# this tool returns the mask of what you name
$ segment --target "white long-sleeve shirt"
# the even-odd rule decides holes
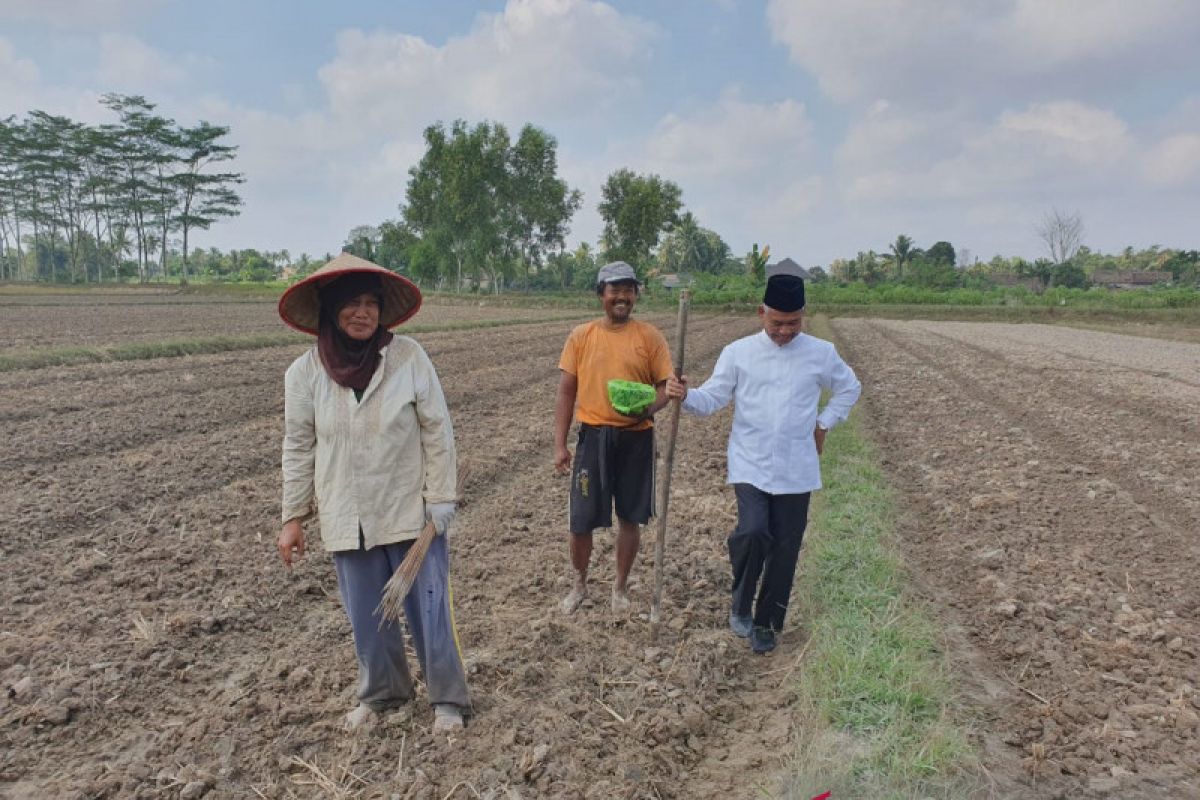
[[[360,523],[366,548],[417,538],[425,522],[425,504],[456,501],[456,453],[450,416],[433,364],[417,341],[397,335],[381,352],[381,361],[359,402],[352,389],[335,383],[323,367],[315,347],[296,359],[285,375],[285,431],[282,461],[283,480],[282,521],[318,513],[323,546],[330,551],[358,549]]]
[[[711,376],[702,386],[689,390],[682,404],[684,411],[706,417],[725,407],[732,400],[735,406],[727,453],[728,483],[748,483],[769,494],[797,494],[821,489],[819,460],[813,435],[817,423],[828,430],[846,418],[861,392],[861,385],[851,368],[841,359],[832,343],[803,333],[784,346],[778,346],[762,331],[727,344],[720,355]],[[833,392],[827,404],[817,413],[822,389]]]

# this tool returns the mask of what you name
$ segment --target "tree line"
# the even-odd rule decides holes
[[[436,286],[454,290],[487,288],[554,289],[586,288],[600,263],[618,259],[630,262],[646,281],[677,272],[702,277],[705,285],[717,287],[743,281],[761,283],[767,259],[756,243],[748,254],[738,257],[716,231],[701,226],[692,212],[685,210],[679,185],[662,177],[619,168],[605,179],[596,208],[604,224],[597,248],[584,241],[569,251],[565,243],[570,219],[582,204],[582,194],[557,176],[556,139],[543,130],[527,124],[513,143],[503,125],[485,122],[472,126],[458,119],[448,129],[439,123],[425,128],[425,155],[411,171],[399,219],[355,227],[342,248]],[[1098,255],[1083,245],[1083,219],[1056,209],[1044,215],[1033,230],[1046,249],[1046,257],[1031,260],[998,256],[984,263],[943,240],[923,248],[903,233],[882,252],[869,250],[808,269],[815,280],[872,285],[890,283],[937,289],[988,286],[1014,279],[1044,287],[1086,287],[1097,269],[1142,269],[1170,271],[1175,282],[1194,283],[1200,279],[1196,251],[1150,249],[1139,255],[1129,249],[1119,257]]]
[[[423,130],[424,154],[410,171],[397,218],[352,228],[341,247],[439,290],[562,290],[587,288],[601,262],[620,259],[631,263],[645,281],[680,272],[698,278],[706,285],[762,284],[769,250],[764,246],[737,257],[717,231],[706,227],[684,206],[681,188],[670,179],[621,168],[606,176],[596,207],[604,225],[598,242],[566,247],[571,220],[583,203],[583,195],[558,174],[557,140],[545,130],[526,123],[514,139],[501,123],[454,121],[448,126],[438,122]],[[288,251],[191,249],[190,234],[239,213],[241,174],[228,170],[237,148],[224,142],[230,129],[204,122],[188,128],[154,113],[155,106],[142,97],[110,94],[101,99],[117,121],[93,127],[39,111],[0,120],[0,279],[86,281],[203,276],[213,279],[263,281],[304,275],[323,263],[304,254],[294,260]],[[1083,224],[1077,213],[1048,212],[1033,230],[1045,247],[1046,257],[1030,260],[997,256],[986,263],[942,240],[924,248],[902,233],[882,251],[868,250],[808,269],[814,280],[863,285],[898,284],[934,289],[981,288],[1015,278],[1050,286],[1081,287],[1100,269],[1169,271],[1176,284],[1200,283],[1200,252],[1157,248],[1105,256],[1083,246]]]
[[[585,242],[568,251],[566,243],[570,220],[582,205],[583,195],[558,175],[556,138],[541,129],[526,123],[514,141],[503,124],[486,122],[470,125],[459,119],[447,127],[439,122],[424,129],[425,155],[411,170],[399,218],[350,230],[342,249],[406,273],[425,284],[448,289],[566,289],[592,281],[598,261],[625,260],[644,277],[675,271],[720,272],[734,263],[729,246],[714,231],[702,227],[692,213],[684,210],[680,186],[659,176],[618,169],[605,179],[597,209],[604,223],[598,249]]]
[[[1103,271],[1169,272],[1171,284],[1200,287],[1200,251],[1164,248],[1155,245],[1141,250],[1128,247],[1118,254],[1107,254],[1095,251],[1082,244],[1082,227],[1077,215],[1070,215],[1067,237],[1052,235],[1042,236],[1047,255],[1033,260],[997,255],[986,262],[973,257],[964,249],[958,253],[950,242],[940,241],[922,250],[911,237],[901,234],[883,252],[859,251],[854,257],[834,259],[827,268],[817,267],[810,270],[817,280],[829,280],[843,284],[860,283],[865,285],[900,284],[932,289],[982,288],[1016,282],[1038,289],[1057,287],[1085,288],[1091,285],[1096,274]],[[1059,212],[1049,212],[1038,228],[1043,231],[1048,221],[1059,216]]]
[[[237,148],[225,142],[230,128],[202,121],[190,128],[153,112],[157,106],[141,96],[105,94],[100,102],[116,115],[116,121],[93,126],[35,109],[18,122],[15,116],[0,119],[0,278],[84,282],[126,278],[129,269],[142,281],[167,274],[168,258],[178,244],[182,253],[182,277],[188,277],[190,238],[194,231],[207,229],[216,221],[239,214],[242,201],[235,187],[245,180],[239,172],[223,171],[235,157]]]

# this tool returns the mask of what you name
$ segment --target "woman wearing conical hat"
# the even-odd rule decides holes
[[[416,341],[390,331],[416,313],[421,305],[421,293],[411,281],[363,259],[344,253],[286,291],[279,301],[279,313],[287,325],[317,337],[316,345],[290,365],[285,377],[282,531],[276,544],[287,568],[306,551],[302,521],[316,515],[323,545],[333,557],[340,593],[351,624],[359,667],[358,706],[345,717],[348,726],[355,729],[414,698],[401,629],[394,621],[383,625],[377,611],[384,587],[429,519],[438,531],[405,604],[405,614],[434,710],[434,731],[460,729],[471,707],[454,625],[448,578],[447,532],[454,518],[456,498],[456,457],[452,426],[441,387],[431,360]]]

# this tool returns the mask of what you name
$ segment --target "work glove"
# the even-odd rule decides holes
[[[444,535],[448,533],[456,514],[456,504],[452,502],[426,504],[426,519],[433,522],[437,535]]]

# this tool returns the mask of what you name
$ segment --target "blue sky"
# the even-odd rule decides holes
[[[1042,255],[1035,224],[1051,208],[1082,215],[1087,245],[1109,252],[1129,245],[1200,248],[1200,4],[1192,0],[687,0],[496,0],[492,2],[216,0],[0,0],[0,117],[41,109],[96,123],[109,118],[96,99],[107,91],[142,94],[183,124],[203,119],[230,126],[246,181],[244,214],[195,236],[195,245],[323,253],[337,250],[351,227],[398,216],[409,168],[422,153],[421,130],[437,120],[501,121],[514,132],[529,121],[558,137],[561,174],[585,195],[568,242],[596,241],[602,225],[595,210],[604,177],[620,167],[656,173],[681,185],[685,205],[741,254],[757,241],[810,267],[869,248],[881,251],[902,232],[924,247],[944,238],[974,257]]]

